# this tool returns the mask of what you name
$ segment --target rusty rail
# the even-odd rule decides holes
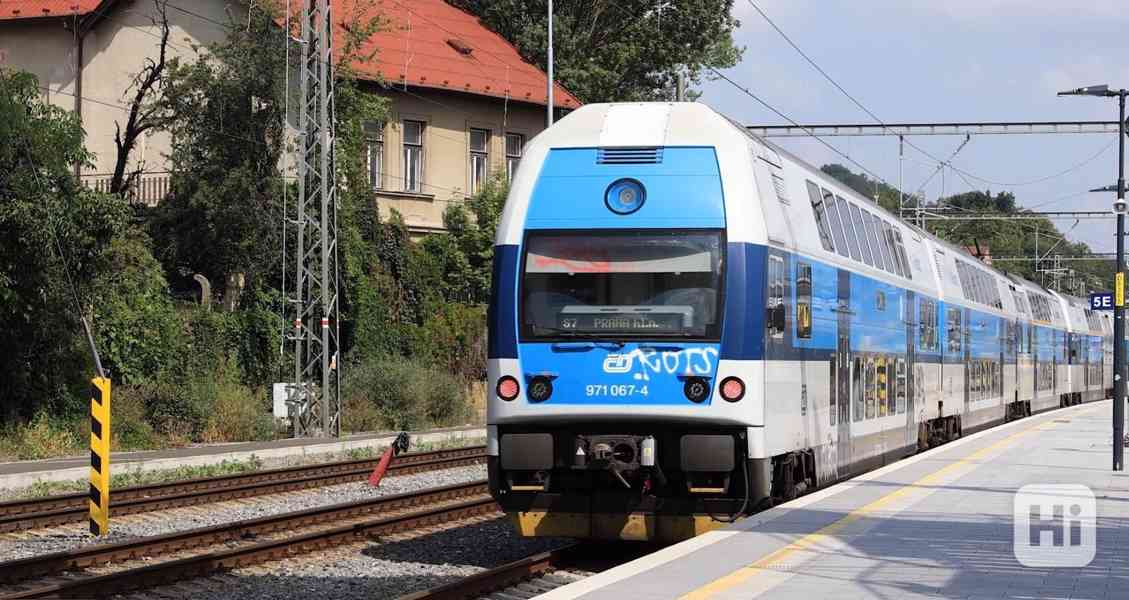
[[[69,597],[91,597],[144,588],[311,551],[360,539],[370,535],[402,532],[497,511],[497,506],[489,496],[486,480],[466,483],[301,511],[115,543],[79,548],[74,550],[0,563],[0,583],[11,584],[82,568],[249,539],[256,536],[339,521],[344,519],[460,500],[456,503],[345,525],[219,551],[66,582],[12,591],[0,598]]]
[[[380,460],[374,458],[274,469],[255,472],[122,488],[112,492],[111,511],[117,516],[191,505],[346,483],[365,479]],[[87,516],[87,493],[76,493],[0,503],[0,533],[86,521]],[[404,454],[397,457],[389,467],[389,474],[403,475],[482,463],[485,459],[483,446]]]
[[[473,600],[505,589],[554,571],[571,567],[583,553],[583,544],[577,543],[551,551],[539,553],[465,578],[436,588],[402,596],[397,600]]]

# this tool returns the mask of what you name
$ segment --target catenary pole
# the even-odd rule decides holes
[[[1116,249],[1117,255],[1117,279],[1122,297],[1122,302],[1115,304],[1114,359],[1113,441],[1113,471],[1122,471],[1124,467],[1124,424],[1126,399],[1125,342],[1124,338],[1125,330],[1124,279],[1126,266],[1124,248],[1124,229],[1125,215],[1123,209],[1118,210],[1116,227],[1117,231]],[[1122,89],[1118,92],[1119,106],[1119,155],[1117,189],[1118,207],[1123,207],[1125,198],[1124,160],[1125,142],[1125,116],[1126,90]]]

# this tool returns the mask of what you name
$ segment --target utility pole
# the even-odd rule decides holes
[[[1124,468],[1124,441],[1125,411],[1127,398],[1125,364],[1125,298],[1124,281],[1126,266],[1124,247],[1124,226],[1126,209],[1125,194],[1124,161],[1126,125],[1125,106],[1129,89],[1110,90],[1108,85],[1086,87],[1058,93],[1058,95],[1083,95],[1105,97],[1117,97],[1119,104],[1119,132],[1118,178],[1116,185],[1117,199],[1114,204],[1114,210],[1117,216],[1116,232],[1117,269],[1115,274],[1114,339],[1114,358],[1113,443],[1112,470],[1121,472]],[[1111,191],[1108,187],[1093,191]]]
[[[548,34],[547,57],[547,127],[551,127],[554,122],[554,65],[553,42],[553,0],[548,0]]]
[[[335,182],[334,125],[335,119],[331,0],[304,0],[302,23],[303,53],[301,79],[300,134],[298,176],[295,294],[290,300],[294,305],[295,314],[291,339],[294,343],[295,372],[288,397],[295,437],[340,436],[338,284],[337,245],[337,203]]]

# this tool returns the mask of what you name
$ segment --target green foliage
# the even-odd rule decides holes
[[[143,233],[131,229],[112,241],[103,256],[99,271],[105,274],[91,285],[91,295],[99,349],[103,363],[110,371],[116,384],[141,382],[150,379],[179,358],[180,346],[180,324],[170,299],[163,271],[148,249],[148,240]]]
[[[82,439],[75,431],[74,423],[62,417],[51,416],[44,412],[40,412],[25,426],[6,428],[0,435],[0,455],[9,456],[19,460],[34,460],[80,453],[83,448]]]
[[[279,51],[280,33],[268,4],[250,12],[248,20],[230,24],[223,41],[198,52],[193,63],[172,59],[162,92],[161,106],[170,116],[172,185],[170,197],[154,210],[152,229],[160,258],[170,273],[181,275],[202,273],[217,285],[229,274],[245,272],[250,288],[279,272],[282,175],[278,170],[284,142],[286,56]]]
[[[489,300],[495,234],[508,191],[508,183],[502,176],[493,179],[465,203],[451,203],[444,214],[444,224],[450,234],[430,236],[422,242],[423,249],[435,259],[441,272],[439,285],[442,296],[446,301],[484,304]]]
[[[469,411],[460,381],[452,374],[438,368],[430,367],[420,362],[397,357],[375,357],[351,366],[342,394],[344,418],[343,427],[349,431],[380,429],[413,429],[456,424],[465,419]]]
[[[556,3],[554,19],[555,78],[585,103],[674,99],[675,81],[680,70],[686,71],[688,84],[698,84],[709,67],[721,69],[737,65],[744,50],[734,46],[731,33],[739,24],[731,15],[733,0],[673,0],[657,3],[652,0],[579,0]],[[515,45],[525,59],[545,69],[547,62],[547,0],[452,0],[452,4],[479,16],[485,24]]]
[[[90,156],[83,147],[83,131],[76,116],[42,101],[37,80],[29,74],[0,69],[0,190],[0,322],[4,322],[4,335],[0,347],[0,367],[8,380],[0,388],[0,415],[6,423],[41,412],[62,416],[85,406],[87,378],[93,373],[79,323],[74,289],[80,294],[79,302],[88,308],[91,300],[84,292],[104,273],[105,253],[115,237],[126,228],[128,209],[120,200],[83,189],[73,175],[74,165],[88,163]],[[69,262],[72,291],[62,258]]]

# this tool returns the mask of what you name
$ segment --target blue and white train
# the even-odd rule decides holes
[[[1112,327],[1108,315],[1091,312],[1084,303],[990,268],[961,250],[904,223],[838,181],[764,141],[700,103],[590,104],[572,113],[531,141],[517,171],[497,233],[489,325],[488,465],[492,492],[523,535],[646,540],[682,540],[771,503],[849,477],[969,432],[1059,406],[1105,398],[1111,385]]]

